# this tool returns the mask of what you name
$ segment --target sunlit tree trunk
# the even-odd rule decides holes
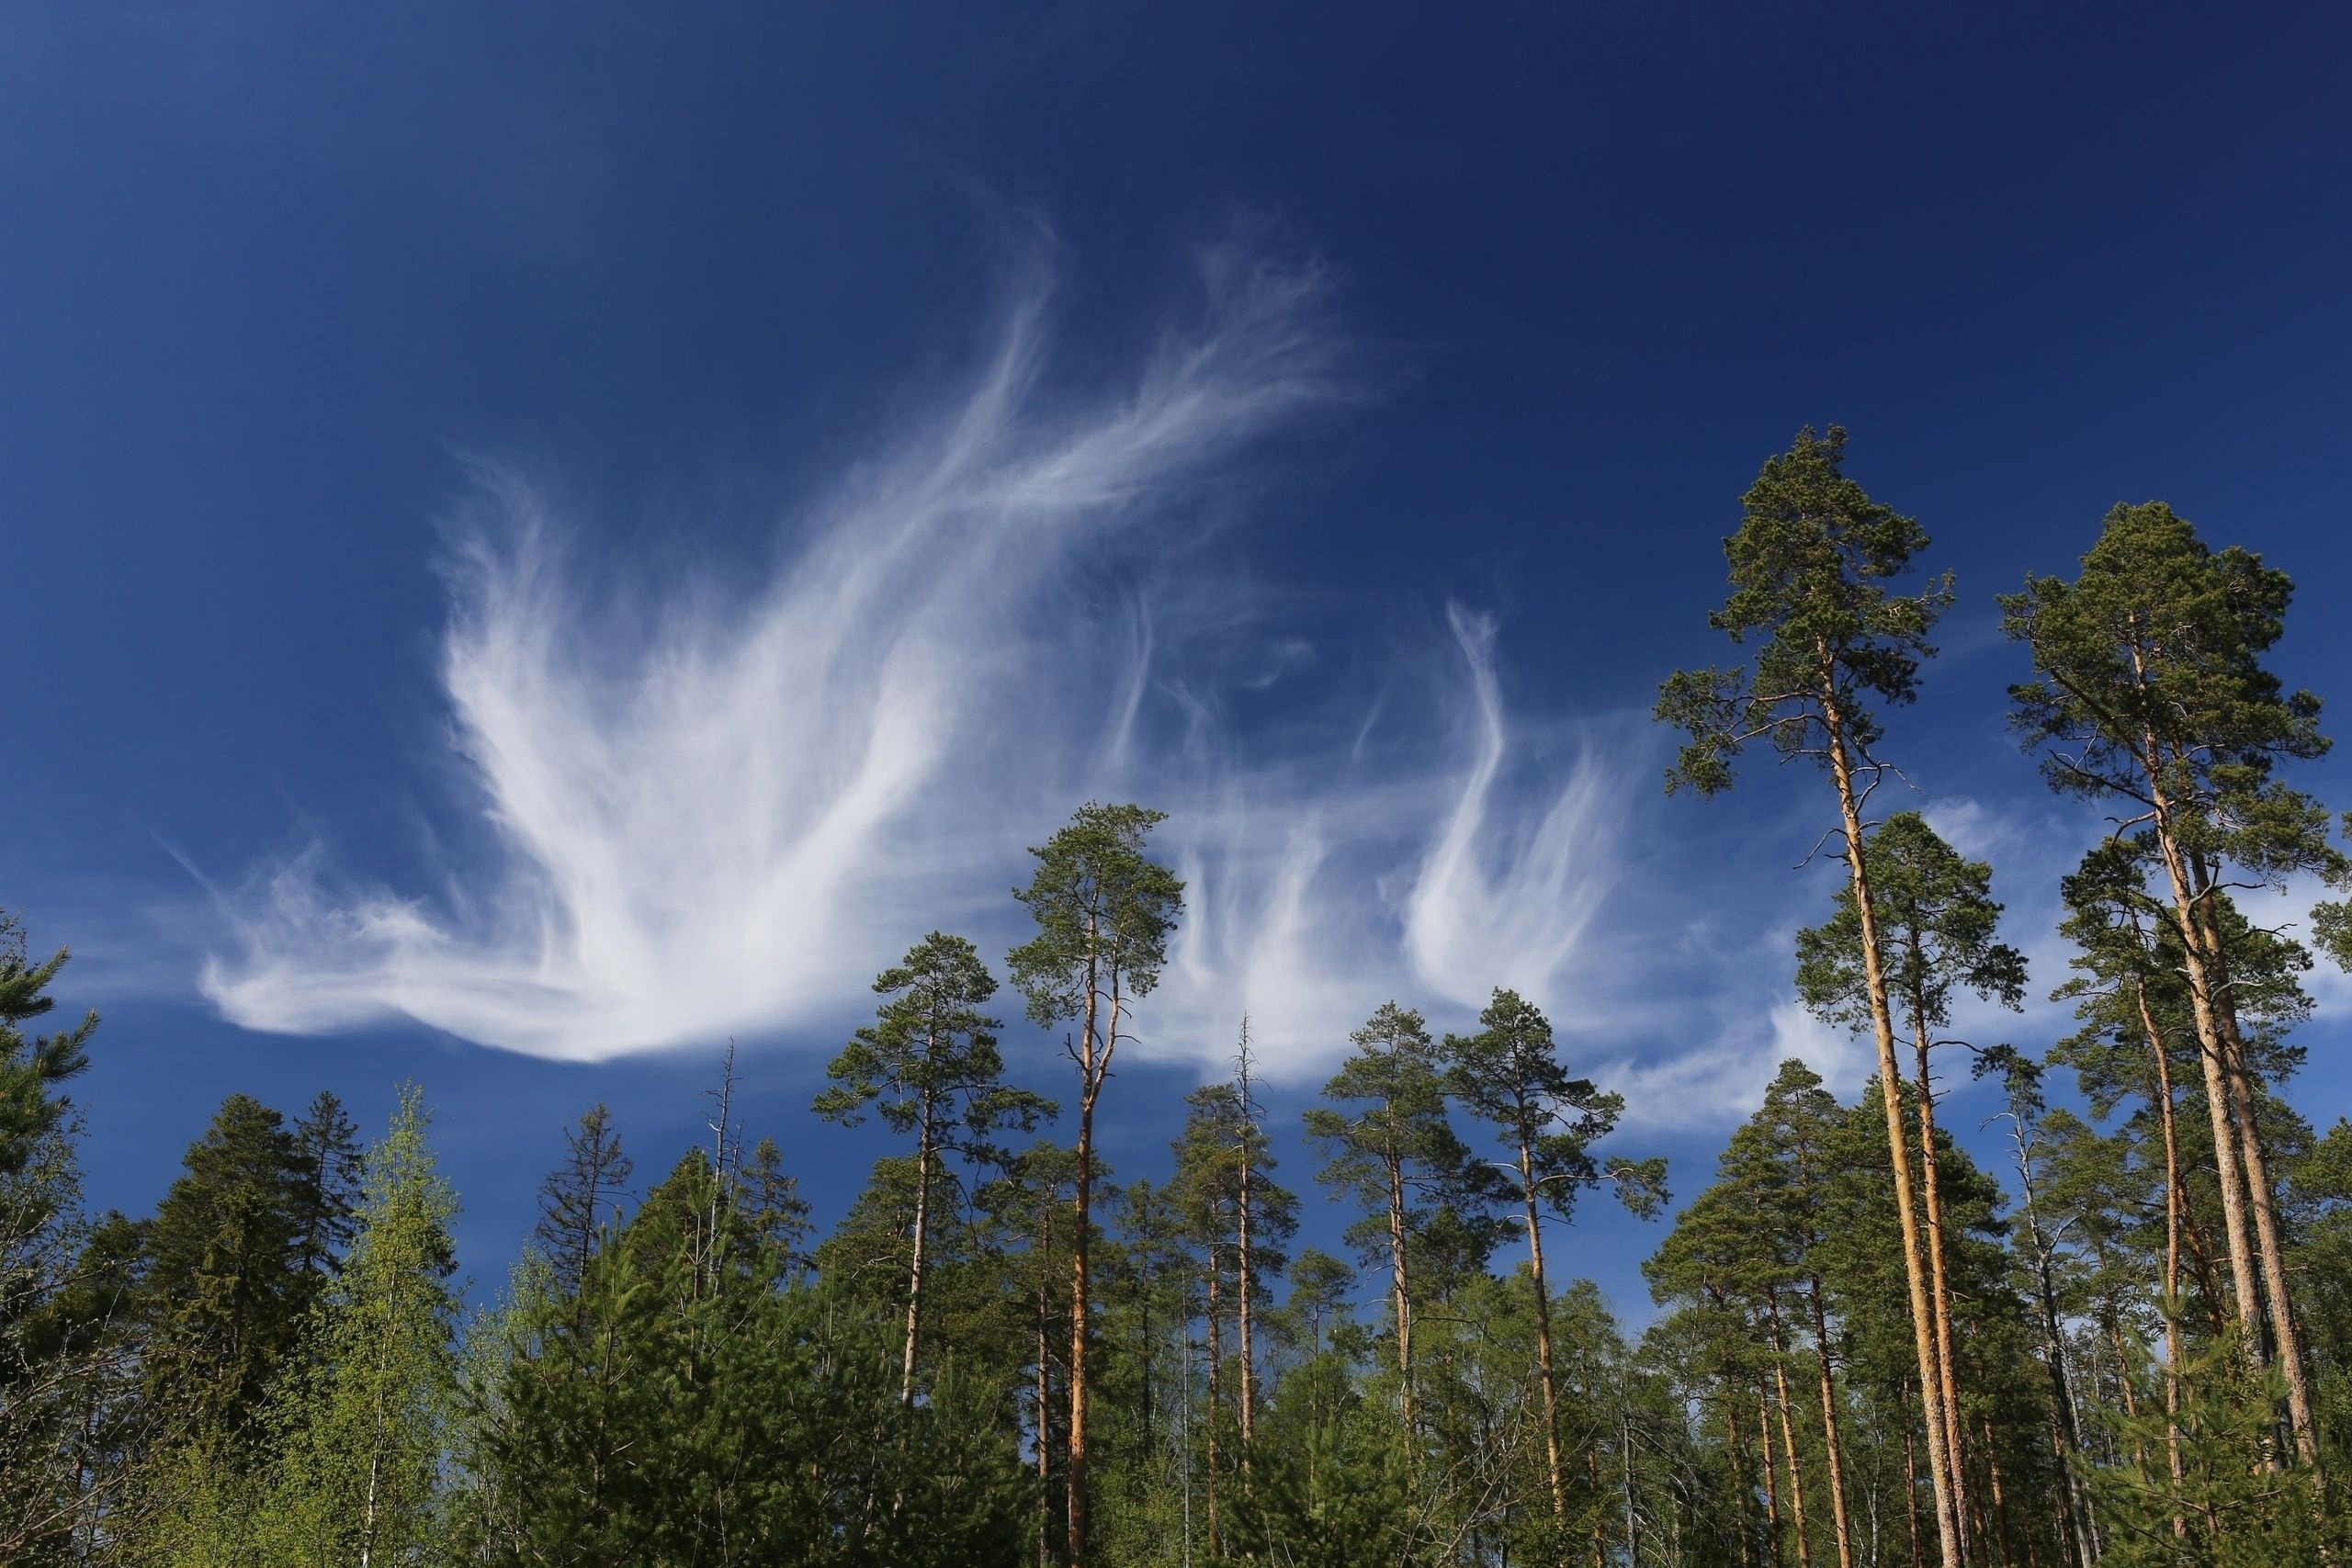
[[[1934,1332],[1935,1314],[1928,1292],[1900,1092],[1902,1076],[1894,1050],[1893,1023],[1875,910],[1863,853],[1864,837],[1852,764],[1834,694],[1834,680],[1825,680],[1824,722],[1827,731],[1827,755],[1838,795],[1854,905],[1860,927],[1866,991],[1872,1024],[1917,1365],[1940,1557],[1944,1568],[1962,1568],[1965,1560],[1951,1477]]]

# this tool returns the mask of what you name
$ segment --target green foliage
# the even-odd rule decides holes
[[[1514,1172],[1486,1189],[1567,1220],[1581,1191],[1598,1186],[1611,1187],[1631,1212],[1646,1217],[1665,1202],[1663,1159],[1599,1161],[1591,1146],[1612,1132],[1623,1107],[1622,1096],[1599,1090],[1589,1079],[1571,1077],[1557,1057],[1550,1022],[1540,1010],[1511,990],[1498,988],[1480,1017],[1478,1033],[1446,1039],[1447,1089],[1467,1111],[1494,1130],[1514,1160]]]
[[[1046,1028],[1093,1016],[1091,1007],[1112,997],[1140,998],[1155,988],[1182,899],[1183,883],[1144,853],[1147,838],[1166,814],[1136,806],[1088,803],[1044,845],[1030,851],[1037,863],[1030,886],[1014,892],[1036,923],[1037,935],[1008,954],[1008,967],[1034,1021]]]
[[[1963,859],[1915,811],[1890,816],[1864,844],[1863,858],[1882,944],[1881,966],[1889,994],[1901,1003],[1915,1032],[1928,1035],[1949,1025],[1953,995],[1964,990],[2016,1010],[2021,1008],[2027,974],[2023,953],[1995,938],[2002,907],[1990,897],[1990,864]],[[1832,919],[1798,932],[1797,989],[1801,998],[1817,1015],[1860,1033],[1871,1027],[1871,1005],[1865,984],[1860,922],[1849,881],[1838,886]]]
[[[1933,652],[1927,637],[1952,594],[1948,576],[1906,597],[1888,589],[1929,541],[1917,523],[1871,499],[1843,470],[1846,433],[1833,424],[1824,435],[1802,429],[1790,450],[1769,459],[1742,500],[1742,525],[1724,543],[1732,592],[1709,625],[1756,650],[1746,668],[1680,671],[1665,682],[1654,715],[1690,738],[1666,777],[1668,792],[1686,787],[1709,796],[1731,785],[1736,756],[1750,739],[1767,739],[1783,759],[1806,755],[1826,761],[1833,741],[1865,758],[1880,734],[1869,700],[1903,705],[1916,696],[1918,662]]]

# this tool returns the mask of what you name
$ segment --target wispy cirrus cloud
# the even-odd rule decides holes
[[[1335,678],[1283,594],[1255,588],[1195,545],[1256,477],[1263,444],[1360,397],[1318,272],[1228,248],[1206,257],[1203,305],[1114,391],[1075,400],[1054,383],[1046,279],[1013,290],[978,370],[925,422],[860,466],[821,503],[778,524],[784,550],[755,587],[605,590],[542,493],[508,471],[484,470],[475,504],[451,525],[439,670],[469,852],[427,854],[411,893],[350,884],[323,843],[263,867],[220,898],[232,937],[204,965],[202,989],[229,1018],[255,1029],[311,1034],[402,1018],[493,1047],[573,1059],[836,1025],[870,1004],[866,977],[935,925],[965,930],[999,948],[1020,936],[1007,886],[1026,870],[1023,852],[1088,795],[1141,798],[1170,811],[1162,844],[1189,883],[1187,915],[1162,987],[1143,1009],[1141,1050],[1220,1061],[1247,1011],[1268,1073],[1294,1077],[1328,1067],[1370,1008],[1393,996],[1459,1025],[1498,983],[1589,1013],[1594,918],[1616,880],[1626,800],[1645,788],[1652,758],[1623,728],[1511,716],[1490,620],[1466,609],[1362,680]],[[1279,718],[1239,724],[1232,708],[1280,687]]]

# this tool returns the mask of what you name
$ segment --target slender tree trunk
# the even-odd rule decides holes
[[[1414,1440],[1414,1397],[1404,1187],[1401,1158],[1392,1152],[1385,1158],[1388,1190],[1388,1234],[1392,1269],[1392,1298],[1396,1325],[1397,1364],[1400,1382],[1400,1408],[1408,1461],[1417,1446]]]
[[[1993,1529],[1991,1537],[2005,1566],[2014,1560],[2014,1544],[2006,1506],[1995,1433],[1989,1416],[1980,1418],[1987,1472],[1993,1517]]]
[[[1051,1568],[1053,1555],[1051,1507],[1052,1403],[1050,1386],[1050,1313],[1049,1286],[1051,1264],[1048,1238],[1040,1237],[1046,1250],[1040,1262],[1036,1298],[1035,1398],[1035,1461],[1039,1483],[1038,1560],[1041,1568]]]
[[[1211,1242],[1207,1277],[1206,1343],[1208,1410],[1205,1477],[1206,1488],[1205,1506],[1206,1541],[1209,1557],[1214,1561],[1223,1555],[1219,1517],[1219,1434],[1221,1420],[1221,1369],[1222,1354],[1219,1270],[1216,1255],[1215,1242]]]
[[[1810,1568],[1812,1561],[1804,1501],[1802,1478],[1794,1438],[1785,1361],[1785,1348],[1776,1290],[1768,1295],[1773,1366],[1783,1448],[1788,1472],[1792,1517],[1799,1568]]]
[[[2180,1504],[2185,1482],[2180,1432],[2179,1303],[2178,1288],[2181,1244],[2182,1197],[2173,1090],[2168,1055],[2143,985],[2135,986],[2137,1010],[2154,1062],[2165,1166],[2165,1252],[2161,1289],[2165,1325],[2165,1383],[2168,1477],[2174,1504],[2173,1530],[2177,1539],[2186,1539],[2188,1522]]]
[[[1543,1402],[1550,1489],[1555,1518],[1566,1519],[1565,1479],[1560,1440],[1550,1311],[1542,1249],[1536,1184],[1531,1145],[1523,1137],[1519,1145],[1519,1161],[1535,1303],[1539,1375]]]
[[[1928,1294],[1900,1094],[1902,1076],[1894,1051],[1893,1024],[1874,905],[1866,867],[1859,803],[1840,715],[1833,696],[1825,692],[1824,718],[1828,733],[1828,758],[1838,795],[1854,905],[1857,913],[1879,1073],[1925,1422],[1940,1561],[1944,1568],[1963,1568],[1965,1560],[1945,1442],[1939,1366],[1934,1341],[1934,1312]]]
[[[1084,1568],[1088,1551],[1088,1433],[1089,1352],[1091,1338],[1090,1253],[1094,1108],[1117,1040],[1121,1019],[1122,996],[1115,963],[1103,966],[1093,954],[1100,934],[1095,918],[1090,914],[1084,1026],[1080,1043],[1081,1092],[1074,1170],[1074,1214],[1070,1350],[1068,1371],[1069,1407],[1067,1473],[1069,1495],[1067,1527],[1069,1568]],[[1102,998],[1100,989],[1104,966],[1109,968],[1109,1029],[1097,1037]]]
[[[1853,1568],[1851,1533],[1846,1493],[1839,1413],[1833,1372],[1826,1314],[1818,1280],[1808,1276],[1807,1290],[1815,1327],[1819,1391],[1825,1430],[1825,1443],[1831,1494],[1832,1512],[1839,1568]]]
[[[1738,1480],[1736,1524],[1742,1568],[1753,1568],[1753,1534],[1749,1518],[1752,1493],[1747,1478],[1747,1456],[1738,1422],[1736,1401],[1731,1394],[1726,1376],[1724,1398],[1727,1436],[1727,1446],[1733,1474]]]
[[[1934,1097],[1930,1058],[1931,1041],[1924,1007],[1911,998],[1915,1033],[1922,1181],[1939,1382],[1954,1508],[1964,1517],[1968,1516],[1965,1450],[1953,1346],[1953,1317],[1947,1261],[1949,1247],[1940,1194],[1939,1156],[1935,1139]],[[1918,958],[1914,937],[1914,959]]]
[[[1917,1510],[1917,1472],[1915,1428],[1906,1409],[1905,1416],[1905,1508],[1913,1568],[1924,1568],[1923,1542]]]
[[[933,1139],[933,1097],[927,1090],[922,1097],[917,1154],[916,1191],[912,1227],[908,1301],[905,1321],[900,1402],[903,1408],[911,1406],[918,1347],[921,1294],[927,1232],[927,1206]]]
[[[2187,861],[2177,838],[2171,801],[2162,783],[2164,764],[2154,735],[2143,736],[2143,770],[2149,780],[2155,840],[2173,895],[2171,915],[2179,936],[2208,1099],[2238,1325],[2242,1332],[2242,1349],[2250,1368],[2258,1372],[2265,1363],[2262,1336],[2263,1319],[2243,1179],[2245,1170],[2231,1117],[2226,1051],[2215,1007],[2215,995]]]
[[[1237,1208],[1238,1257],[1237,1281],[1238,1292],[1239,1432],[1242,1447],[1242,1465],[1246,1473],[1250,1465],[1250,1447],[1254,1439],[1254,1366],[1252,1331],[1252,1280],[1250,1175],[1253,1156],[1246,1071],[1242,1080],[1244,1145],[1241,1150]]]
[[[2256,1119],[2250,1068],[2228,975],[2228,960],[2218,921],[2211,914],[2212,890],[2209,885],[2200,904],[2214,977],[2220,982],[2215,1010],[2224,1046],[2224,1074],[2245,1168],[2261,1270],[2274,1331],[2275,1352],[2285,1384],[2299,1462],[2309,1468],[2317,1462],[2316,1427],[2310,1385],[2286,1275],[2283,1245],[2275,1213],[2275,1190],[2267,1170],[2264,1142]]]
[[[1768,1562],[1778,1568],[1782,1559],[1782,1549],[1776,1465],[1772,1450],[1772,1428],[1767,1394],[1760,1377],[1756,1386],[1758,1433],[1768,1542]]]
[[[1593,1568],[1607,1568],[1603,1516],[1597,1504],[1602,1493],[1597,1446],[1587,1450],[1586,1456],[1588,1474],[1596,1502],[1592,1526],[1590,1545]]]

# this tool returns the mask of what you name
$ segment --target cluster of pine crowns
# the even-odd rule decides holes
[[[1709,617],[1739,660],[1668,678],[1657,714],[1686,737],[1666,787],[1712,797],[1753,748],[1804,762],[1839,878],[1825,919],[1795,938],[1802,1005],[1875,1047],[1875,1074],[1852,1103],[1790,1060],[1644,1267],[1658,1310],[1636,1333],[1584,1280],[1559,1286],[1544,1242],[1596,1191],[1646,1217],[1668,1205],[1663,1162],[1611,1153],[1621,1098],[1567,1071],[1543,1011],[1502,988],[1466,1032],[1442,1034],[1395,1002],[1374,1010],[1304,1119],[1320,1187],[1356,1213],[1344,1256],[1297,1249],[1298,1196],[1278,1180],[1246,1020],[1230,1077],[1193,1091],[1168,1178],[1120,1182],[1097,1145],[1097,1109],[1182,912],[1184,886],[1149,852],[1158,812],[1091,803],[1038,849],[1022,900],[1036,929],[1003,965],[1032,1021],[1068,1043],[1068,1104],[1006,1082],[992,972],[969,941],[935,931],[875,980],[876,1015],[830,1064],[817,1117],[884,1123],[898,1147],[821,1240],[773,1140],[747,1145],[729,1059],[703,1146],[640,1190],[611,1114],[590,1110],[541,1190],[539,1228],[494,1303],[468,1310],[422,1097],[412,1088],[369,1146],[329,1094],[292,1120],[243,1094],[225,1100],[152,1216],[85,1212],[72,1100],[96,1019],[40,1033],[65,954],[37,961],[19,924],[0,926],[0,1560],[12,1563],[1584,1564],[1596,1568],[2089,1568],[2352,1562],[2339,1471],[2352,1436],[2352,1124],[2320,1134],[2285,1100],[2314,951],[2345,961],[2352,917],[2323,897],[2301,933],[2259,923],[2240,895],[2352,883],[2327,810],[2282,772],[2325,751],[2317,700],[2270,672],[2292,585],[2254,553],[2210,546],[2161,502],[2113,509],[2072,578],[2031,576],[1999,609],[2031,671],[2010,693],[2014,727],[2052,787],[2102,824],[2061,891],[2075,1029],[2037,1051],[1952,1037],[1956,1007],[2022,1008],[2030,984],[1991,879],[1917,811],[1872,812],[1892,763],[1887,716],[1915,698],[1952,583],[1917,571],[1925,532],[1848,479],[1836,427],[1767,460],[1725,544],[1731,592]],[[1995,1114],[1997,1175],[1956,1143],[1938,1115],[1963,1064]]]

